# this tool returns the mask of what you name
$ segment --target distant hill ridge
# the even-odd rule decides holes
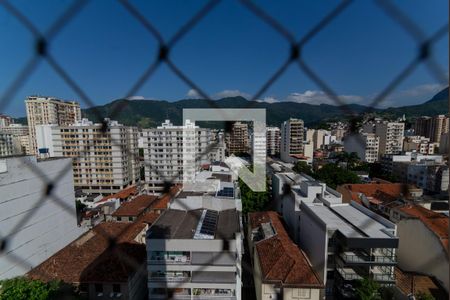
[[[123,124],[144,127],[154,127],[161,124],[165,119],[169,119],[175,124],[180,125],[182,118],[182,108],[211,108],[210,100],[200,99],[187,99],[171,102],[160,100],[137,100],[117,99],[107,104],[81,110],[84,117],[94,121],[100,121],[96,113],[98,111],[103,116],[111,117]],[[358,113],[363,113],[369,109],[366,105],[350,104],[343,107],[325,104],[313,105],[304,103],[288,102],[277,102],[273,103],[250,101],[242,97],[234,97],[224,98],[214,101],[214,106],[221,108],[265,108],[267,117],[267,126],[279,126],[284,121],[290,118],[299,118],[304,120],[307,125],[315,125],[326,120],[341,119],[347,117],[344,112],[348,110]],[[398,107],[392,107],[384,109],[372,109],[370,110],[382,116],[391,117],[395,118],[405,114],[409,119],[423,115],[427,115],[448,114],[449,110],[448,106],[449,88],[447,87],[422,104]],[[207,124],[214,128],[216,124]],[[111,114],[116,111],[115,115]]]

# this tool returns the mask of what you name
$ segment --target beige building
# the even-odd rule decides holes
[[[376,134],[379,138],[379,156],[386,154],[398,154],[402,152],[403,148],[404,131],[405,125],[403,122],[396,122],[379,121],[375,122],[367,123],[363,125],[363,133],[372,133]]]
[[[363,133],[357,134],[347,135],[344,140],[344,151],[350,153],[355,152],[361,160],[369,163],[373,163],[378,160],[379,150],[379,144],[380,138],[372,133]]]
[[[102,131],[102,124],[94,124],[86,119],[84,119],[72,125],[52,127],[51,134],[52,145],[46,145],[47,148],[52,149],[49,153],[53,152],[55,157],[69,157],[73,158],[73,166],[74,186],[86,193],[91,193],[112,194],[138,182],[140,177],[140,166],[138,152],[138,133],[137,128],[124,126],[115,121],[108,121],[108,128],[106,134]]]
[[[64,101],[53,97],[41,96],[30,96],[25,99],[28,124],[29,128],[30,140],[31,145],[30,150],[31,154],[38,154],[35,126],[38,125],[45,125],[52,124],[66,126],[75,123],[81,119],[81,112],[79,103],[72,101]]]
[[[258,300],[281,299],[323,299],[324,289],[324,285],[313,269],[306,254],[291,240],[283,225],[281,216],[271,210],[267,212],[258,212],[249,214],[248,242],[251,256],[253,261],[253,272],[256,297]]]
[[[249,153],[250,150],[249,145],[249,139],[248,124],[240,122],[236,122],[232,124],[230,132],[227,132],[225,136],[226,145],[227,153],[228,155],[235,154],[245,153]]]
[[[0,125],[0,132],[12,135],[14,139],[16,144],[18,144],[19,150],[19,152],[25,154],[30,155],[31,153],[30,139],[29,132],[29,128],[27,125],[19,124],[9,124],[8,126],[2,127]]]
[[[440,145],[437,143],[432,143],[429,138],[427,138],[423,136],[409,136],[404,138],[403,150],[406,151],[415,151],[422,154],[434,154],[436,148]]]
[[[423,136],[430,138],[431,142],[440,143],[441,135],[449,132],[449,117],[444,115],[437,115],[432,117],[424,116],[416,119],[414,126],[415,134]]]
[[[291,118],[281,124],[281,135],[280,156],[283,161],[288,162],[292,161],[291,155],[304,154],[304,124],[303,120],[299,119],[295,119]]]

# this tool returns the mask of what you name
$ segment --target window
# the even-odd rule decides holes
[[[113,292],[116,293],[120,293],[121,291],[121,289],[120,284],[113,284]]]
[[[101,284],[95,284],[95,291],[98,295],[98,293],[103,293],[103,285]]]

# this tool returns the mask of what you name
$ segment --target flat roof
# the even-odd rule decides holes
[[[147,237],[150,239],[193,239],[203,211],[205,209],[200,209],[185,211],[183,210],[167,209],[160,217],[149,230]],[[240,231],[240,226],[239,215],[236,209],[228,209],[230,210],[218,211],[218,217],[217,224],[214,236],[214,239],[234,239],[234,234]]]
[[[377,238],[391,238],[393,237],[386,232],[392,228],[389,228],[382,223],[349,204],[343,204],[330,207],[324,206],[310,206],[309,208],[326,224],[329,229],[339,230],[346,238],[362,238],[366,237]]]

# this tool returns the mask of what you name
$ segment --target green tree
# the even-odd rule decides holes
[[[358,166],[361,162],[359,157],[356,152],[350,152],[352,153],[346,152],[339,152],[336,156],[338,162],[344,162],[347,170],[352,170]]]
[[[336,188],[338,185],[347,184],[352,184],[361,183],[360,179],[354,172],[344,169],[340,167],[335,164],[327,164],[317,171],[314,176],[318,180],[322,181],[332,188]]]
[[[23,277],[16,277],[16,278],[5,280],[0,283],[0,299],[5,300],[39,300],[54,299],[60,286],[60,282],[56,281],[45,283],[41,281],[37,280],[33,280]]]
[[[252,190],[239,178],[240,194],[241,192],[242,209],[244,214],[251,212],[266,210],[270,200],[268,191],[260,192],[255,192]]]
[[[313,172],[311,166],[309,165],[304,161],[298,161],[295,165],[292,170],[298,173],[304,173],[311,176],[313,175]]]
[[[380,287],[378,283],[369,278],[364,278],[358,282],[358,286],[356,289],[356,293],[358,297],[358,299],[363,300],[381,300],[380,289]]]

